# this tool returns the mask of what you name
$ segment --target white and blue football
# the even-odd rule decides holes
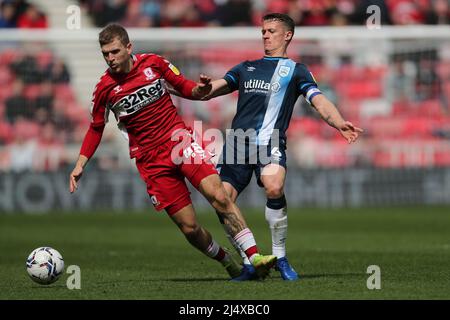
[[[60,276],[63,272],[64,268],[64,261],[61,254],[56,250],[50,247],[39,247],[31,252],[27,260],[26,265],[27,271],[32,280],[40,284],[46,285],[55,282]]]

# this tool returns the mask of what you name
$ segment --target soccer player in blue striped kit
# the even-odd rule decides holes
[[[232,134],[228,134],[218,168],[226,190],[234,202],[249,183],[254,171],[259,185],[264,188],[267,199],[265,217],[270,227],[272,238],[272,254],[278,256],[276,267],[284,280],[298,280],[298,274],[289,263],[286,256],[287,220],[287,209],[284,188],[286,173],[286,133],[296,101],[301,94],[318,111],[324,121],[338,130],[349,143],[354,143],[363,130],[344,120],[335,106],[321,92],[312,74],[304,64],[297,63],[287,57],[287,48],[294,34],[295,25],[292,19],[285,14],[273,13],[264,16],[262,20],[262,36],[265,54],[263,58],[255,61],[245,61],[230,69],[223,78],[212,82],[212,89],[209,95],[201,100],[206,100],[239,90],[237,112],[232,123]],[[232,236],[227,236],[242,256],[244,264],[240,277],[233,279],[237,281],[249,280],[257,278],[253,267],[245,255],[234,242]],[[244,133],[246,140],[241,140],[238,133]]]

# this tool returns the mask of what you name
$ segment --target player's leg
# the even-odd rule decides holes
[[[283,279],[286,280],[298,280],[298,275],[288,262],[286,255],[286,243],[288,227],[286,198],[285,200],[284,187],[286,175],[286,170],[282,165],[272,163],[265,166],[262,170],[259,179],[264,187],[267,200],[265,211],[265,217],[270,227],[272,239],[272,254],[278,257],[277,268],[280,272]]]
[[[249,183],[253,174],[253,170],[251,165],[239,164],[227,165],[229,164],[221,164],[217,167],[220,169],[220,176],[225,190],[233,203],[236,203],[237,198]],[[220,221],[225,231],[226,235],[230,242],[243,259],[244,266],[252,266],[245,252],[240,248],[239,244],[235,241],[233,236],[230,233],[227,226],[221,217],[220,213],[217,212]]]
[[[184,234],[189,243],[206,255],[220,262],[226,269],[229,274],[233,278],[240,273],[240,266],[232,259],[231,255],[224,251],[211,236],[209,232],[197,224],[195,213],[191,203],[190,194],[185,182],[184,178],[177,170],[170,157],[170,149],[163,145],[161,147],[151,151],[146,154],[136,158],[136,165],[141,176],[147,185],[147,191],[156,210],[160,211],[164,209]]]
[[[211,204],[226,227],[227,233],[231,235],[242,251],[244,251],[250,262],[255,268],[259,277],[263,278],[267,276],[271,268],[276,262],[276,257],[272,255],[264,256],[259,254],[253,234],[247,226],[245,220],[236,204],[231,200],[226,191],[219,176],[216,174],[212,174],[203,178],[198,186],[198,189]]]
[[[226,227],[227,231],[246,254],[250,261],[255,267],[258,274],[262,277],[267,276],[271,267],[276,263],[276,256],[264,256],[259,254],[253,234],[247,227],[246,223],[238,207],[231,200],[225,190],[215,167],[207,157],[206,153],[200,145],[192,139],[190,143],[185,143],[182,149],[174,154],[181,156],[182,160],[178,167],[179,171],[189,180],[194,187],[202,193],[215,209],[221,221]]]
[[[167,207],[166,210],[170,217],[184,235],[189,243],[207,256],[220,262],[225,268],[231,278],[234,278],[240,274],[240,267],[230,254],[223,249],[212,237],[208,230],[199,225],[196,218],[194,209],[191,203],[185,206],[182,201]],[[185,207],[180,208],[181,205]]]

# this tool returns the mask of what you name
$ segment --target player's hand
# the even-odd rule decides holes
[[[342,136],[347,140],[349,144],[354,142],[358,139],[360,132],[361,134],[364,130],[360,128],[354,126],[351,122],[347,121],[346,120],[343,124],[338,127],[338,129]]]
[[[193,88],[193,96],[200,99],[204,97],[210,93],[212,89],[211,78],[203,74],[200,74],[199,82],[197,82],[197,86]]]
[[[82,167],[77,165],[75,167],[70,175],[69,188],[71,193],[75,192],[78,188],[78,184],[77,183],[78,181],[81,177],[83,172],[83,168]]]

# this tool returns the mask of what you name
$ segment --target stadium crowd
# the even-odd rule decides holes
[[[46,15],[42,12],[33,4],[25,0],[2,0],[0,3],[0,28],[46,28],[48,27]]]
[[[85,125],[88,118],[84,107],[78,105],[70,81],[70,74],[65,63],[55,55],[47,48],[38,46],[33,48],[9,49],[0,52],[0,169],[16,171],[31,170],[56,170],[66,163],[65,145],[77,140],[76,133],[77,127]]]
[[[345,117],[359,123],[366,130],[358,143],[349,148],[333,130],[322,124],[316,113],[301,99],[290,124],[288,150],[291,161],[302,167],[345,167],[352,166],[405,167],[450,166],[450,62],[435,45],[427,49],[412,49],[404,53],[390,54],[387,63],[372,65],[357,64],[351,57],[341,56],[338,64],[330,66],[318,50],[316,55],[305,54],[303,43],[300,49],[291,51],[291,57],[308,65],[318,81],[320,88],[339,108]],[[58,170],[68,162],[67,146],[79,145],[90,117],[85,106],[80,105],[76,97],[67,64],[43,44],[29,48],[0,48],[0,170]],[[120,21],[126,26],[175,26],[248,25],[257,24],[260,14],[266,10],[288,12],[301,25],[328,25],[360,23],[357,12],[369,4],[379,4],[389,9],[383,19],[393,24],[418,23],[448,23],[448,0],[326,1],[309,1],[185,0],[151,1],[93,0],[80,2],[92,12],[98,25],[103,25],[111,21]],[[168,57],[186,74],[192,69],[213,72],[218,76],[242,60],[260,58],[259,50],[213,46],[203,48],[198,52],[156,52]],[[202,120],[204,128],[219,128],[224,132],[231,122],[237,99],[235,94],[222,100],[216,99],[205,102],[175,101],[187,123],[192,124],[194,120]],[[39,23],[23,23],[31,10],[35,16],[37,8],[26,1],[16,0],[5,0],[1,2],[0,27],[44,27],[45,15],[39,13]],[[98,163],[114,165],[118,162],[100,154]],[[331,13],[348,12],[344,19],[336,19]],[[403,11],[421,13],[408,15],[414,19],[401,18]]]
[[[119,22],[127,27],[193,27],[216,26],[257,26],[265,12],[277,12],[289,14],[294,20],[298,26],[327,26],[364,25],[368,16],[367,9],[370,5],[378,5],[381,10],[381,24],[386,25],[434,24],[450,24],[450,8],[448,0],[163,0],[79,0],[91,15],[97,26],[103,26],[110,22]]]

